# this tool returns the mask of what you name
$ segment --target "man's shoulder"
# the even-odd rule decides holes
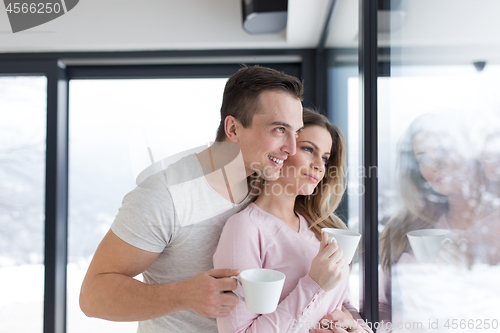
[[[194,180],[204,176],[198,159],[196,154],[190,154],[173,163],[169,165],[163,170],[156,175],[162,179],[170,186],[176,185]]]
[[[152,173],[137,185],[138,188],[153,189],[164,189],[174,185],[198,178],[204,174],[200,174],[201,167],[195,154],[190,154],[168,165],[162,165],[157,172]]]

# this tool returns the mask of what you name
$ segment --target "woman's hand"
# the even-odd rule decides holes
[[[330,328],[334,326],[342,328],[349,331],[356,329],[359,324],[353,317],[351,313],[343,306],[342,306],[341,310],[335,310],[331,313],[328,314],[322,318],[320,322],[324,328]]]
[[[328,245],[328,236],[326,233],[322,233],[322,237],[318,254],[312,261],[309,273],[310,276],[326,293],[339,284],[342,279],[344,272],[344,259],[342,250],[333,242]]]
[[[367,333],[367,331],[355,320],[350,312],[343,306],[341,310],[336,310],[331,313],[327,315],[320,321],[322,328],[314,329],[310,329],[308,333]]]
[[[333,327],[325,329],[315,328],[317,329],[311,329],[310,328],[309,333],[343,333],[369,333],[364,328],[358,325],[356,328],[352,329],[345,329],[341,327],[338,327],[334,325]]]

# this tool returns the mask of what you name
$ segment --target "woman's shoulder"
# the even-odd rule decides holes
[[[268,213],[259,208],[255,203],[252,203],[238,213],[232,216],[228,219],[226,223],[225,228],[237,228],[240,230],[258,230],[264,227],[267,228],[273,223],[269,223],[269,219],[272,219],[272,216]]]
[[[260,220],[270,218],[272,215],[268,213],[260,208],[256,204],[252,202],[246,207],[238,213],[232,216],[231,218],[236,219],[251,219]]]
[[[226,227],[233,226],[243,227],[244,226],[255,226],[257,222],[260,220],[258,216],[259,212],[255,210],[256,205],[254,203],[250,203],[246,208],[235,214],[230,217],[229,218],[226,223]],[[253,223],[247,223],[251,221]]]

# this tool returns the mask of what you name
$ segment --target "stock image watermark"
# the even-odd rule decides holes
[[[4,0],[4,5],[10,24],[13,33],[15,33],[29,29],[43,24],[53,20],[65,14],[74,8],[78,4],[79,0],[51,0],[47,1],[41,0]]]
[[[361,166],[344,169],[336,166],[330,166],[325,172],[322,179],[317,179],[324,182],[319,182],[311,196],[327,194],[339,195],[343,195],[346,190],[348,195],[359,196],[365,194],[365,187],[362,181],[363,178],[370,178],[377,177],[378,171],[376,166],[372,166],[368,168]],[[290,183],[285,185],[275,183],[267,187],[262,187],[259,180],[251,181],[250,185],[254,191],[258,196],[262,193],[277,195],[285,194],[289,195],[294,193],[301,189],[305,191],[307,185],[300,182],[304,179],[308,177],[304,176],[309,172],[307,167],[285,166],[279,170],[279,177],[285,176],[292,179],[295,179],[294,183]],[[256,162],[251,164],[251,169],[254,170],[258,177],[264,178],[276,172],[275,168],[266,166],[262,168],[260,163]],[[324,181],[327,178],[336,178],[340,180],[334,184]],[[350,186],[346,186],[348,176],[359,181],[357,182],[349,182]]]
[[[354,320],[350,320],[346,322],[342,322],[324,319],[320,322],[299,321],[293,318],[290,322],[290,329],[328,329],[334,331],[341,328],[348,331],[356,329],[360,327],[368,327],[373,330],[374,329],[379,329],[383,328],[388,329],[397,328],[394,326],[392,326],[391,322],[379,322],[373,323],[365,321],[361,319]],[[400,327],[403,328],[404,326]]]
[[[383,329],[384,331],[403,330],[442,330],[499,330],[499,319],[430,319],[426,322],[396,322],[384,321],[372,323],[361,319],[353,320],[345,323],[325,319],[320,322],[315,322],[299,321],[293,318],[290,322],[290,327],[293,329],[329,329],[333,331],[340,328],[347,329],[347,330],[356,329],[359,327],[368,327],[372,330],[376,330]]]

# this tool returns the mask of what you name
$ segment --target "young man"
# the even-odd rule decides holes
[[[239,301],[231,291],[237,288],[236,281],[228,277],[239,274],[239,270],[213,269],[212,258],[225,220],[248,205],[250,201],[247,177],[256,173],[269,180],[277,179],[284,160],[296,150],[295,136],[302,126],[302,84],[298,79],[270,69],[256,66],[241,69],[228,80],[225,88],[221,110],[221,120],[215,144],[196,155],[192,154],[174,163],[167,169],[148,178],[126,196],[111,229],[98,247],[82,285],[80,303],[83,312],[88,316],[118,321],[139,321],[139,332],[218,332],[214,318],[229,315]],[[189,136],[189,117],[181,125]],[[143,272],[144,283],[132,278]]]

